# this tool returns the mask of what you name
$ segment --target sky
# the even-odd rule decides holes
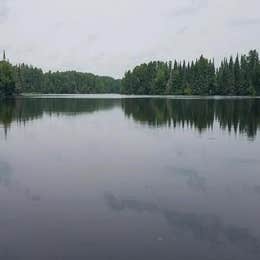
[[[260,0],[138,0],[17,0],[0,0],[0,52],[5,49],[9,60],[13,63],[25,63],[40,67],[45,71],[50,70],[54,71],[75,70],[120,78],[125,72],[139,64],[153,60],[191,60],[202,55],[214,59],[218,62],[221,58],[239,53],[243,54],[252,49],[260,50]]]

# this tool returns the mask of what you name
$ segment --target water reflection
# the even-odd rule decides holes
[[[255,185],[254,187],[254,191],[260,195],[260,185]]]
[[[50,116],[54,114],[58,116],[63,115],[70,115],[72,116],[84,113],[92,113],[100,110],[104,110],[111,109],[118,104],[119,101],[115,100],[105,99],[82,99],[48,98],[44,99],[40,98],[39,99],[29,98],[19,98],[21,99],[11,100],[0,103],[0,127],[3,126],[5,133],[6,133],[12,122],[16,122],[26,124],[26,122],[34,120],[41,118],[45,113]]]
[[[200,214],[189,212],[183,212],[171,209],[161,207],[155,203],[151,203],[133,199],[119,199],[112,193],[105,193],[104,198],[106,203],[109,208],[115,211],[131,210],[137,213],[145,212],[158,214],[162,216],[168,224],[173,230],[175,234],[179,234],[183,236],[187,236],[191,235],[194,239],[211,243],[216,246],[223,246],[236,247],[260,256],[260,238],[252,234],[250,230],[246,228],[242,228],[234,225],[225,224],[220,218],[214,215],[206,214]]]
[[[31,98],[19,99],[14,101],[2,102],[0,105],[0,127],[3,126],[5,133],[13,121],[24,123],[31,120],[41,118],[44,113],[51,115],[75,115],[83,113],[92,113],[96,111],[112,109],[114,107],[121,107],[123,112],[128,118],[132,118],[136,122],[154,127],[160,127],[164,126],[173,127],[194,128],[201,132],[215,127],[215,123],[219,124],[220,128],[240,134],[245,134],[250,138],[254,138],[260,126],[260,99],[176,99],[150,98],[104,99],[101,98],[93,99],[45,98],[35,99]]]
[[[132,117],[135,121],[155,127],[164,126],[162,125],[176,127],[176,126],[187,127],[193,127],[197,129],[201,132],[214,127],[214,122],[217,121],[222,129],[227,129],[236,133],[245,134],[249,137],[255,137],[256,133],[260,126],[260,101],[256,99],[178,99],[125,99],[122,103],[123,109],[128,117]]]
[[[38,259],[63,259],[67,258],[84,259],[123,259],[241,259],[259,259],[260,230],[258,218],[260,210],[259,205],[259,135],[256,137],[259,126],[259,101],[254,99],[242,100],[204,100],[146,99],[63,99],[43,98],[37,99],[28,98],[0,103],[0,135],[7,129],[8,139],[0,139],[0,208],[3,215],[0,220],[1,229],[0,256],[1,260],[1,246],[8,249],[2,254],[12,259],[35,259],[35,254],[39,255]],[[242,138],[234,138],[234,132],[256,138],[253,143]],[[118,191],[121,195],[134,194],[134,198],[116,196],[112,193],[103,194],[104,190]],[[44,257],[46,251],[54,256]],[[185,258],[186,252],[193,257]]]
[[[10,192],[15,192],[19,194],[22,194],[26,199],[34,201],[39,201],[41,200],[41,196],[38,194],[33,193],[30,188],[25,185],[21,184],[18,180],[16,180],[11,167],[7,162],[4,162],[0,161],[0,186],[4,187],[6,189]]]
[[[12,173],[11,168],[8,163],[2,162],[0,160],[0,185],[2,185],[6,187],[8,187],[10,185],[11,181],[11,175]]]
[[[190,190],[206,192],[206,178],[199,175],[197,171],[194,169],[182,168],[174,167],[169,169],[176,177],[180,177],[185,179],[186,180],[186,184],[192,189]]]

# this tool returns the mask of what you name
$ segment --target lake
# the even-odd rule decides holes
[[[125,260],[222,259],[260,260],[260,98],[246,98],[133,97],[110,95],[33,95],[0,104],[0,260],[17,259],[35,260],[58,259]]]

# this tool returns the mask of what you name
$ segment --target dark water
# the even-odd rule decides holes
[[[220,259],[251,260],[260,258],[260,99],[188,99],[140,98],[136,99],[104,98],[86,98],[59,98],[21,99],[0,104],[0,260],[13,259],[40,260],[57,259],[126,260]]]

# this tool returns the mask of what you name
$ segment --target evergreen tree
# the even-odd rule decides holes
[[[228,59],[224,58],[219,67],[216,70],[214,60],[208,60],[202,56],[197,60],[190,63],[185,61],[179,63],[175,60],[172,68],[172,62],[151,62],[148,65],[152,64],[152,69],[146,69],[147,65],[145,64],[138,66],[132,71],[128,71],[122,81],[122,87],[123,93],[134,94],[164,94],[209,95],[251,95],[260,94],[260,66],[259,57],[257,51],[255,50],[249,52],[248,56],[244,55],[239,59],[238,54],[234,60],[232,56]]]
[[[4,60],[2,61],[0,61],[0,98],[6,98],[14,96],[16,92],[15,85],[15,81],[13,71],[11,64]]]
[[[240,65],[239,56],[237,55],[235,60],[234,69],[234,94],[237,95],[243,94],[239,92],[241,92],[242,84],[242,78]]]

